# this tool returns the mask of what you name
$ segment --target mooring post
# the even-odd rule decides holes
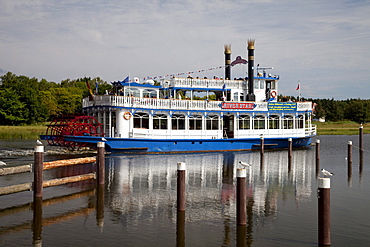
[[[97,145],[97,184],[100,185],[105,184],[105,143],[103,142],[98,142]]]
[[[361,126],[359,128],[359,157],[360,169],[360,173],[362,173],[363,165],[363,126],[361,123]]]
[[[185,247],[185,211],[178,211],[177,214],[176,231],[176,247]]]
[[[35,197],[33,203],[33,223],[32,227],[33,233],[33,246],[42,246],[42,201],[43,201],[42,197]]]
[[[178,162],[177,165],[177,211],[185,211],[186,205],[186,199],[185,195],[186,191],[185,181],[186,173],[186,163],[182,162]]]
[[[44,152],[44,146],[35,146],[34,153],[34,165],[33,169],[34,175],[34,182],[33,186],[34,194],[34,200],[39,197],[43,197],[43,172]]]
[[[320,169],[320,141],[318,138],[316,141],[316,177],[318,177]]]
[[[327,246],[331,244],[330,233],[330,178],[319,178],[318,183],[318,235],[319,245]]]
[[[246,229],[246,225],[238,225],[237,228],[237,245],[235,246],[242,247],[246,247],[247,245]],[[247,246],[252,246],[250,245],[249,245]]]
[[[348,165],[347,169],[348,173],[348,177],[349,179],[352,175],[352,141],[348,141],[348,156],[347,154],[348,158],[347,159]]]
[[[246,169],[237,169],[237,225],[246,225]]]
[[[260,139],[260,148],[261,146],[260,151],[260,166],[263,167],[264,161],[264,139],[262,136]]]
[[[288,138],[288,172],[292,171],[291,170],[292,160],[292,138]]]
[[[96,223],[100,228],[101,232],[103,231],[104,223],[104,184],[98,184],[96,190]]]

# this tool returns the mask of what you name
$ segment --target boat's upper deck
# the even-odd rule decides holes
[[[202,78],[186,78],[174,77],[169,80],[165,80],[161,83],[163,88],[184,88],[182,89],[188,88],[192,88],[207,89],[211,88],[218,89],[247,89],[247,81],[243,79],[237,80],[212,79]],[[254,78],[256,81],[261,80],[275,81],[279,80],[279,77],[269,75],[263,76],[262,75]]]
[[[94,107],[114,107],[137,108],[153,109],[174,110],[194,110],[217,111],[259,111],[263,112],[274,111],[282,112],[287,111],[312,111],[312,102],[246,102],[244,101],[240,102],[230,101],[222,102],[224,101],[191,100],[146,98],[122,96],[104,95],[97,96],[94,96],[94,100],[90,101],[90,99],[88,98],[83,99],[83,108]]]

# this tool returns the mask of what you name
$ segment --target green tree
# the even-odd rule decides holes
[[[3,125],[18,125],[22,123],[26,122],[26,118],[25,117],[24,118],[26,105],[20,101],[20,98],[17,92],[9,88],[5,88],[0,90],[0,124]]]

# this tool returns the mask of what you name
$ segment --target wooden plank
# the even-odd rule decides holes
[[[32,170],[32,166],[30,165],[24,165],[22,166],[8,167],[0,168],[0,176],[8,175],[13,174],[20,173],[31,172]]]
[[[264,144],[264,146],[276,146],[279,144]],[[260,144],[253,144],[254,147],[259,147],[262,145]]]
[[[22,184],[16,185],[11,186],[3,187],[0,188],[0,196],[9,194],[16,193],[24,191],[28,191],[32,189],[32,183],[26,183]]]
[[[96,157],[87,157],[85,158],[80,158],[64,160],[60,160],[48,162],[44,162],[43,165],[44,166],[43,170],[51,169],[59,167],[69,166],[81,164],[85,164],[92,163],[96,162]]]
[[[75,182],[82,181],[96,178],[95,173],[90,173],[86,174],[80,175],[75,176],[62,178],[45,181],[43,183],[43,188],[60,185]]]

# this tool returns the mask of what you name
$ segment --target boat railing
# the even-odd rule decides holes
[[[102,95],[94,96],[94,99],[92,101],[88,98],[83,99],[83,108],[97,106],[129,107],[138,108],[168,109],[187,110],[222,110],[221,106],[222,106],[223,101],[201,100],[192,100],[186,99],[182,100],[176,99],[169,99],[147,98],[132,97],[122,96]],[[297,102],[297,111],[311,111],[312,102]],[[268,102],[252,102],[255,104],[254,111],[268,111]],[[236,111],[241,110],[236,108],[231,107],[226,109],[228,111]],[[226,103],[239,103],[232,101],[226,101]]]
[[[311,125],[311,127],[306,127],[305,130],[305,136],[313,136],[317,134],[317,126],[315,125]]]
[[[221,89],[225,85],[226,90],[227,89],[246,89],[247,86],[246,81],[242,80],[234,80],[212,79],[190,78],[179,78],[175,77],[170,80],[170,87],[194,88],[217,88]]]

